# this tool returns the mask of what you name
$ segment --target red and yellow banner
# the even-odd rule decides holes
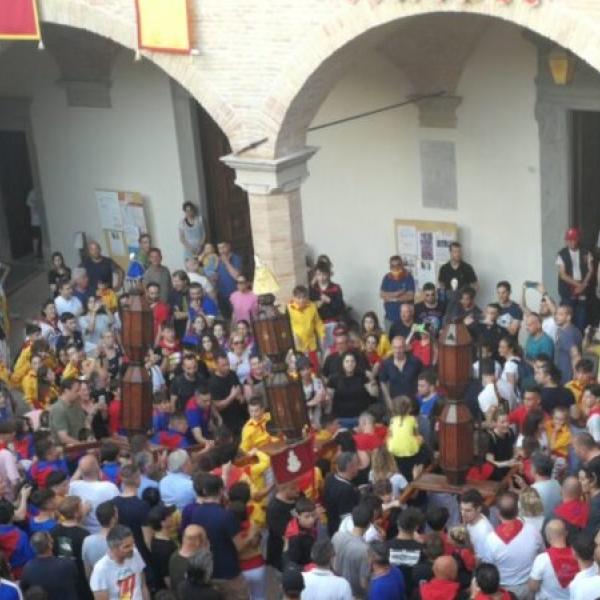
[[[0,39],[23,40],[40,40],[40,31],[36,0],[0,0]]]
[[[138,45],[140,49],[166,52],[185,53],[190,53],[190,34],[188,0],[136,0],[138,35]]]

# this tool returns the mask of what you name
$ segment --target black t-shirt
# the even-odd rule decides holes
[[[78,596],[82,599],[87,600],[93,598],[86,575],[82,559],[82,547],[84,539],[89,535],[88,530],[78,526],[67,527],[59,523],[51,532],[54,542],[53,548],[55,556],[59,557],[63,557],[74,561],[78,572],[77,586]]]
[[[208,385],[212,400],[217,401],[225,399],[230,394],[233,387],[241,385],[236,373],[230,370],[226,376],[220,376],[214,373],[210,376]],[[246,404],[240,404],[239,401],[235,400],[224,409],[220,411],[223,422],[234,434],[239,435],[244,424],[248,419],[248,413]]]
[[[58,558],[53,556],[45,558],[34,558],[26,564],[20,583],[21,588],[24,592],[34,586],[41,586],[46,592],[48,600],[78,600],[76,584],[77,578],[77,569],[73,561],[65,558]]]
[[[478,344],[489,344],[493,350],[493,358],[498,361],[498,346],[501,339],[506,335],[506,331],[496,324],[491,325],[479,322],[471,325],[469,331],[473,334]]]
[[[414,540],[402,540],[397,538],[387,542],[390,563],[400,569],[403,572],[408,598],[413,588],[413,581],[412,576],[413,568],[424,561],[423,544]]]
[[[389,334],[389,339],[392,340],[397,336],[408,337],[412,329],[413,324],[409,325],[404,324],[401,320],[393,323],[390,329]]]
[[[98,262],[94,261],[91,257],[87,258],[82,262],[81,266],[85,268],[89,279],[89,289],[92,294],[96,293],[97,286],[99,281],[107,281],[112,287],[113,265],[111,259],[101,256]]]
[[[207,376],[200,373],[201,366],[199,364],[199,370],[194,380],[190,380],[183,374],[177,375],[171,384],[170,393],[177,397],[176,406],[178,412],[183,412],[188,401],[195,393],[198,387],[206,385],[207,380]]]
[[[457,290],[465,286],[471,285],[477,281],[476,275],[471,265],[463,261],[462,260],[456,269],[453,268],[450,262],[445,263],[440,269],[438,279],[443,285],[446,290],[453,290],[451,283],[452,279],[456,279],[458,283]]]
[[[438,332],[441,329],[446,307],[444,303],[438,300],[434,306],[428,306],[423,302],[415,304],[415,321],[418,323],[424,324],[430,327],[434,332]]]
[[[322,369],[322,375],[327,379],[343,373],[343,369],[342,362],[343,364],[342,354],[338,352],[333,352],[325,358]],[[370,365],[367,358],[363,352],[355,349],[349,350],[355,357],[358,368],[364,372],[365,371],[370,370]]]
[[[48,285],[54,285],[58,287],[63,281],[71,281],[71,269],[67,267],[63,267],[63,271],[60,273],[54,269],[49,270],[48,275]]]
[[[296,502],[287,503],[274,496],[268,504],[266,514],[266,522],[268,530],[268,535],[266,553],[266,563],[281,571],[283,566],[282,555],[284,544],[283,537],[287,526],[292,517],[292,512]]]
[[[514,455],[515,438],[515,434],[511,428],[504,437],[501,437],[493,431],[490,432],[490,441],[488,450],[494,457],[495,461],[502,462],[512,459]],[[492,479],[499,481],[508,474],[510,468],[506,467],[499,468],[495,467]]]
[[[166,540],[153,537],[151,544],[151,567],[153,571],[153,581],[155,589],[166,589],[165,577],[169,577],[169,565],[171,557],[177,550],[177,545],[171,540]]]
[[[575,403],[574,396],[570,390],[561,386],[556,387],[544,387],[541,391],[541,407],[547,414],[551,415],[553,410],[559,407],[567,409]]]
[[[328,519],[328,532],[331,537],[338,531],[342,516],[351,513],[352,509],[358,504],[359,498],[359,493],[356,487],[350,482],[335,474],[329,474],[325,481],[323,496],[325,506]]]
[[[368,408],[371,403],[371,398],[364,386],[368,383],[367,377],[363,374],[355,374],[351,376],[342,374],[333,376],[328,383],[328,387],[334,390],[332,413],[337,418],[352,418],[357,417]]]
[[[150,552],[144,540],[142,528],[148,525],[148,516],[149,508],[148,504],[136,496],[127,497],[119,496],[113,499],[113,502],[118,511],[118,518],[119,524],[128,526],[132,531],[135,543],[138,550],[145,562],[149,564],[151,559]]]
[[[75,331],[72,335],[68,336],[62,335],[58,336],[56,343],[56,351],[58,355],[58,351],[70,345],[74,345],[78,350],[84,350],[84,344],[81,332]]]

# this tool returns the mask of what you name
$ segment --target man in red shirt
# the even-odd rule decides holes
[[[520,434],[521,433],[526,419],[530,411],[537,409],[541,406],[541,390],[537,385],[529,386],[524,393],[523,400],[523,404],[518,407],[509,413],[509,423],[517,425]]]
[[[146,297],[153,312],[154,322],[154,328],[155,344],[158,344],[158,338],[160,334],[162,324],[166,322],[170,317],[170,306],[166,303],[160,300],[160,285],[156,283],[149,283],[146,287]]]

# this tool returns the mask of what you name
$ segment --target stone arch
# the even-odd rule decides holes
[[[600,71],[600,46],[597,42],[594,21],[586,16],[566,7],[566,3],[540,0],[540,6],[534,6],[527,0],[481,0],[470,3],[459,0],[347,0],[339,0],[347,5],[303,40],[282,70],[265,99],[261,114],[269,140],[260,150],[260,154],[275,157],[283,156],[304,147],[307,129],[318,109],[335,83],[338,75],[349,64],[364,45],[376,39],[401,19],[436,13],[470,14],[486,16],[507,21],[536,33],[568,49],[595,68]]]
[[[100,2],[89,0],[45,0],[39,4],[40,21],[86,30],[109,39],[128,49],[137,50],[137,34],[134,2],[130,0],[104,0]],[[202,106],[219,126],[228,138],[233,149],[238,149],[246,143],[243,124],[238,118],[233,109],[218,93],[195,63],[194,57],[143,51],[143,56],[156,65],[188,91]]]

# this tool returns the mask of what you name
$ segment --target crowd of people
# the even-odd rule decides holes
[[[48,297],[26,325],[24,342],[14,360],[2,356],[0,376],[0,599],[193,600],[351,600],[561,599],[590,600],[600,596],[600,392],[597,343],[588,327],[595,290],[593,256],[580,248],[578,232],[570,229],[557,259],[560,299],[553,300],[541,283],[524,282],[521,303],[514,301],[509,281],[497,283],[497,298],[480,308],[476,270],[463,259],[460,244],[454,242],[436,281],[418,288],[400,256],[392,256],[380,289],[384,319],[373,310],[357,316],[347,305],[328,256],[320,256],[286,303],[296,348],[287,357],[288,376],[303,388],[309,423],[306,431],[319,449],[314,466],[294,480],[278,484],[271,467],[271,448],[282,438],[271,422],[266,386],[272,365],[258,350],[251,323],[260,309],[245,262],[226,242],[210,245],[193,205],[186,205],[180,232],[185,268],[170,271],[148,234],[141,235],[136,260],[143,268],[143,287],[153,315],[154,343],[144,362],[152,380],[153,422],[146,434],[129,435],[121,426],[121,379],[129,361],[121,342],[122,313],[130,301],[121,272],[93,241],[79,266],[70,270],[59,252],[51,256]],[[438,428],[447,397],[437,371],[440,332],[449,323],[463,323],[473,340],[472,375],[463,396],[477,426],[478,448],[461,494],[412,492],[409,484],[425,470],[438,470]],[[486,480],[497,482],[497,495],[481,494]],[[527,306],[527,289],[539,295],[539,306]]]

